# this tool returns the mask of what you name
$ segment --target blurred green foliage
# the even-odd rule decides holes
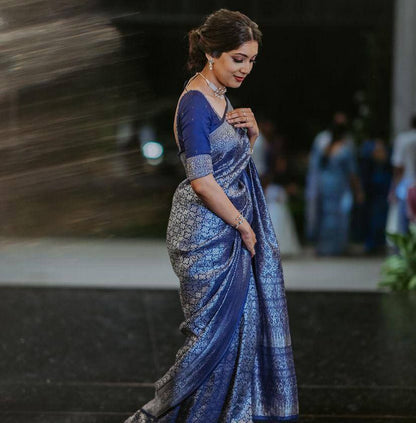
[[[387,233],[388,239],[394,244],[398,252],[387,258],[382,267],[382,279],[377,286],[382,287],[388,287],[393,291],[416,290],[416,224],[411,224],[407,234],[401,234]]]

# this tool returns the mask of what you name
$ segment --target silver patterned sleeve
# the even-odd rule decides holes
[[[198,154],[200,155],[193,156],[186,159],[185,169],[187,177],[190,181],[213,173],[212,159],[210,154]]]

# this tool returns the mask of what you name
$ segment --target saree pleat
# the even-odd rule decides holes
[[[290,335],[286,300],[279,249],[264,197],[257,171],[249,153],[250,143],[245,131],[233,127],[224,121],[210,136],[214,176],[232,202],[251,224],[257,238],[256,253],[253,259],[243,244],[239,233],[207,208],[195,193],[187,179],[180,183],[173,197],[167,232],[167,246],[172,266],[180,281],[180,298],[185,318],[180,328],[186,338],[184,344],[178,352],[173,366],[155,384],[155,397],[128,419],[126,423],[148,422],[243,423],[262,421],[296,421],[298,416],[297,386]]]

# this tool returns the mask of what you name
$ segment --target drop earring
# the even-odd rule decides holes
[[[209,59],[209,70],[213,70],[213,61],[214,63],[213,59]]]

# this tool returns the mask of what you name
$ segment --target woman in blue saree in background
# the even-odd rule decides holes
[[[340,124],[332,127],[330,140],[325,144],[313,149],[310,159],[308,172],[307,191],[306,195],[308,199],[309,234],[316,244],[316,251],[318,255],[342,255],[347,251],[351,212],[353,205],[353,193],[355,193],[356,201],[361,204],[365,199],[357,173],[357,166],[354,152],[346,136],[347,130],[346,125]]]
[[[251,71],[258,51],[261,33],[256,24],[243,14],[222,9],[209,16],[203,25],[189,32],[189,69],[196,72],[186,85],[179,100],[174,122],[174,133],[187,178],[181,182],[174,193],[167,231],[167,247],[173,268],[180,281],[180,297],[185,319],[180,327],[186,339],[169,371],[155,383],[155,397],[127,419],[126,423],[146,422],[239,423],[282,421],[298,421],[297,385],[293,357],[284,284],[279,252],[257,171],[250,154],[259,132],[255,117],[250,108],[234,109],[225,94],[226,87],[238,88]]]

